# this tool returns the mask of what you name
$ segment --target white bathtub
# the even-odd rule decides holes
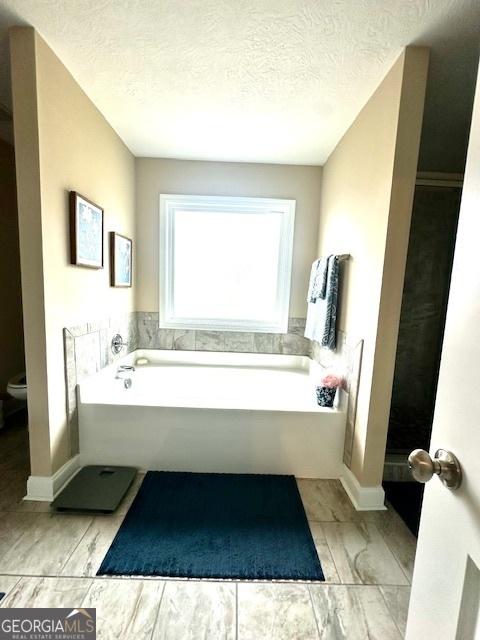
[[[212,472],[293,474],[300,477],[336,478],[341,476],[346,416],[344,408],[325,409],[316,406],[315,387],[319,377],[318,365],[306,357],[277,355],[138,350],[81,383],[78,389],[80,452],[82,464],[130,465],[143,469]],[[132,387],[125,390],[124,381],[115,378],[119,364],[134,364],[139,357],[149,358],[149,366],[138,366],[131,376]]]

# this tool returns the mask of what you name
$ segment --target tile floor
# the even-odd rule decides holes
[[[92,606],[97,607],[98,637],[107,639],[220,640],[398,640],[404,635],[416,540],[393,510],[359,513],[354,510],[339,481],[297,480],[326,579],[324,584],[292,583],[215,582],[128,578],[98,578],[94,575],[143,479],[139,476],[116,515],[79,515],[51,513],[47,504],[22,502],[28,470],[28,440],[26,431],[17,425],[0,432],[0,592],[6,592],[1,607]]]

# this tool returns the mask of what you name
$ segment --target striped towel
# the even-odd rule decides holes
[[[339,270],[339,261],[337,256],[329,256],[327,270],[325,299],[317,298],[316,302],[308,302],[305,337],[318,342],[323,347],[334,350],[336,346],[336,325],[338,294]]]

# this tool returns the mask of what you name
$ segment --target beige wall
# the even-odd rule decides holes
[[[0,285],[2,311],[0,315],[0,393],[5,392],[9,378],[24,370],[24,354],[20,270],[19,242],[18,237],[18,218],[16,192],[14,148],[9,144],[0,140]]]
[[[294,198],[297,202],[290,316],[304,316],[308,276],[312,260],[319,254],[336,252],[352,254],[345,273],[340,312],[340,327],[351,337],[365,339],[364,355],[352,465],[352,469],[363,486],[376,485],[381,479],[402,287],[417,158],[428,56],[424,49],[410,48],[401,56],[329,158],[323,172],[320,167],[202,162],[141,158],[136,160],[41,38],[30,28],[13,29],[11,43],[22,277],[33,475],[49,475],[67,461],[71,453],[65,408],[62,328],[131,310],[150,311],[158,309],[158,197],[161,192]],[[135,239],[135,290],[110,289],[108,268],[96,271],[69,265],[68,192],[73,188],[105,208],[106,232],[114,229]],[[317,218],[321,203],[320,227]]]
[[[27,373],[29,380],[29,408],[32,449],[32,475],[49,475],[67,461],[71,454],[65,407],[65,379],[62,328],[134,310],[134,289],[110,289],[108,263],[108,231],[115,230],[130,237],[134,237],[135,173],[133,156],[45,42],[31,28],[15,28],[11,34],[11,48],[20,226],[20,245],[22,257],[22,279],[27,350]],[[105,268],[97,271],[69,265],[69,233],[68,194],[70,190],[78,191],[105,209]]]
[[[19,233],[26,369],[28,386],[29,436],[32,474],[49,476],[52,471],[49,428],[46,353],[42,232],[39,151],[39,129],[38,125],[35,38],[31,29],[15,29],[11,35],[11,63],[14,122]]]
[[[364,347],[351,468],[362,486],[375,486],[381,481],[385,448],[403,282],[420,135],[429,51],[421,48],[407,48],[394,65],[329,158],[323,172],[318,254],[351,253],[351,258],[345,266],[339,315],[339,326],[352,339],[364,339]]]
[[[303,318],[306,313],[306,298],[311,264],[315,258],[322,171],[320,167],[237,163],[225,163],[142,158],[137,158],[136,163],[137,187],[137,293],[136,302],[138,311],[158,311],[158,280],[159,194],[164,193],[288,198],[297,200],[296,209],[290,316]]]

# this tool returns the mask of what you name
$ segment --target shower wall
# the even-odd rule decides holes
[[[461,188],[416,185],[402,304],[387,444],[387,451],[402,453],[418,448],[428,449],[431,431],[451,272],[461,195]]]

